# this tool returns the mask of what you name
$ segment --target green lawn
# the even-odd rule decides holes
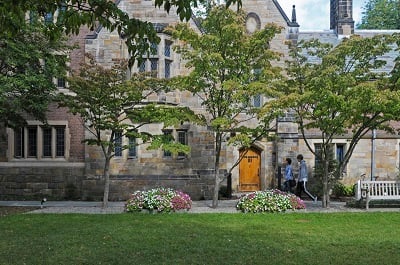
[[[387,213],[369,212],[371,213],[339,213],[247,214],[124,214],[102,215],[62,214],[18,214],[0,218],[0,264],[303,264],[307,265],[316,264],[365,264],[400,264],[400,213],[395,212]]]

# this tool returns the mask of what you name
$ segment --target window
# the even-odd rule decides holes
[[[146,60],[144,59],[139,63],[138,70],[140,72],[145,72],[146,70]]]
[[[9,150],[13,150],[11,156],[19,159],[30,158],[65,158],[66,148],[66,126],[64,125],[45,126],[39,125],[30,125],[28,126],[13,130],[11,130],[13,139],[9,144]]]
[[[129,137],[129,142],[128,157],[132,158],[137,157],[137,148],[136,144],[137,146],[136,138],[134,137]]]
[[[157,43],[151,43],[150,48],[151,55],[155,56],[158,55],[158,47]]]
[[[14,156],[18,158],[21,158],[25,156],[24,148],[25,144],[24,132],[24,128],[19,128],[14,131]]]
[[[335,160],[337,164],[338,163],[342,162],[344,159],[346,144],[342,143],[333,143],[331,146],[330,158],[328,159],[333,160]],[[321,154],[322,150],[322,145],[323,144],[317,143],[314,145],[316,154]],[[320,157],[315,156],[315,166],[316,168],[321,167],[321,162],[319,158]]]
[[[338,162],[342,162],[344,161],[345,149],[345,145],[343,144],[336,144],[336,159]]]
[[[170,137],[173,142],[182,144],[184,145],[188,145],[188,137],[187,130],[164,130],[163,132],[165,136],[166,136]],[[172,158],[173,156],[171,152],[169,151],[165,151],[164,149],[163,153],[163,157],[168,158]],[[181,159],[187,157],[187,155],[183,152],[178,152],[176,158]]]
[[[172,153],[169,151],[164,150],[163,155],[164,157],[168,158],[172,157]],[[165,137],[166,136],[172,137],[172,130],[164,130],[163,132]]]
[[[115,157],[122,157],[122,133],[120,132],[115,132],[114,145],[114,153]]]
[[[64,88],[66,87],[66,83],[65,78],[57,78],[57,87],[60,88]]]
[[[151,59],[150,60],[150,68],[152,75],[152,77],[157,77],[158,63],[158,59],[153,59],[155,58]]]
[[[165,60],[165,78],[170,78],[171,76],[171,61],[167,60]]]
[[[44,127],[46,128],[42,128],[43,134],[42,132],[43,138],[43,157],[51,157],[52,155],[52,128],[50,127]]]
[[[115,132],[114,145],[114,158],[122,159],[120,158],[127,159],[136,158],[137,156],[137,138],[136,138],[132,136],[128,137],[121,131],[119,132]]]
[[[260,108],[262,105],[262,99],[260,94],[259,94],[255,96],[254,96],[252,101],[253,101],[252,103],[253,107],[258,108]]]
[[[177,131],[177,137],[178,135],[177,139],[180,144],[186,145],[188,144],[187,137],[187,131],[181,130],[182,131]],[[186,154],[182,152],[179,152],[178,155],[178,157],[186,157]]]
[[[28,135],[28,146],[27,144],[28,150],[28,157],[37,157],[37,127],[35,126],[33,127],[28,127],[27,131]]]
[[[320,154],[321,156],[322,150],[322,145],[320,144],[315,144],[314,149],[315,147],[315,154],[316,152],[314,164],[316,168],[321,165]]]
[[[45,14],[44,19],[44,20],[46,24],[50,24],[53,23],[53,13],[49,12]]]
[[[151,77],[155,78],[160,77],[170,78],[172,73],[171,68],[173,65],[172,57],[172,47],[173,41],[166,39],[164,35],[160,35],[161,41],[159,46],[157,43],[148,43],[150,47],[150,52],[141,55],[141,61],[137,65],[137,72],[150,72]]]
[[[171,57],[171,48],[172,42],[168,40],[165,40],[164,52],[164,56],[167,57]]]

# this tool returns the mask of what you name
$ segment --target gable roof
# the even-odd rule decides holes
[[[299,32],[298,41],[306,41],[314,39],[318,39],[319,41],[324,43],[328,43],[334,46],[338,45],[342,40],[343,38],[335,33],[334,30],[323,30],[319,31],[309,31]],[[395,65],[395,59],[400,55],[398,50],[397,52],[395,48],[378,59],[385,60],[387,63],[383,68],[378,71],[388,73],[392,71]],[[358,35],[365,38],[372,37],[378,35],[386,34],[390,35],[394,33],[400,33],[400,30],[355,30],[354,35]],[[308,58],[312,61],[312,58]]]
[[[284,19],[289,27],[299,27],[299,25],[296,20],[295,5],[293,5],[292,14],[292,20],[290,20],[280,5],[277,0],[272,0],[272,1]]]

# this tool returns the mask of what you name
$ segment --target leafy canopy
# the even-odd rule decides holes
[[[279,74],[279,70],[271,65],[271,61],[279,59],[279,54],[271,51],[268,46],[270,41],[281,29],[272,23],[251,35],[247,33],[244,24],[244,12],[237,13],[222,6],[213,9],[202,24],[203,34],[198,34],[186,24],[179,24],[171,31],[174,37],[184,42],[182,46],[175,47],[177,52],[182,54],[183,58],[187,61],[186,65],[191,71],[188,76],[180,77],[178,82],[182,89],[185,89],[200,97],[207,112],[209,124],[213,130],[220,132],[227,132],[240,129],[243,124],[251,117],[255,117],[258,111],[252,104],[252,99],[256,96],[262,94],[270,94],[272,90],[270,80]]]
[[[98,0],[72,0],[66,1],[44,0],[5,0],[0,3],[0,31],[12,35],[16,33],[26,21],[26,13],[32,13],[36,14],[42,18],[49,14],[57,18],[54,24],[50,23],[46,25],[49,36],[54,37],[62,33],[69,34],[78,34],[82,26],[86,26],[93,31],[100,25],[111,31],[116,30],[125,40],[133,60],[150,49],[149,42],[160,42],[153,27],[152,23],[132,17],[127,13],[120,9],[118,5],[120,1]],[[162,7],[169,12],[172,7],[176,7],[176,11],[182,21],[184,19],[189,20],[192,15],[192,9],[205,1],[201,0],[155,0],[155,7]],[[236,3],[240,4],[242,0],[230,0],[225,3],[229,5]]]
[[[68,107],[71,113],[78,114],[82,117],[85,126],[94,137],[85,140],[90,144],[102,146],[105,155],[112,156],[116,140],[115,136],[116,132],[123,136],[142,138],[145,142],[153,139],[155,136],[139,130],[145,125],[152,123],[163,123],[165,127],[174,126],[188,120],[200,121],[196,115],[188,108],[164,105],[157,105],[157,102],[152,103],[147,102],[147,98],[150,94],[168,91],[168,87],[165,80],[150,78],[144,75],[135,74],[129,79],[127,79],[127,62],[123,60],[109,69],[97,64],[92,58],[88,63],[82,64],[79,73],[75,73],[69,80],[70,84],[68,93],[59,94],[58,100],[61,106]],[[167,145],[172,139],[159,140],[162,138],[156,138],[158,144],[153,145],[154,148],[163,145]],[[176,152],[177,146],[172,144],[171,150]],[[123,150],[129,146],[122,146]],[[106,149],[110,146],[110,150]]]
[[[24,124],[26,116],[21,113],[31,114],[33,118],[45,122],[45,112],[55,88],[51,81],[54,77],[63,77],[65,73],[65,67],[67,47],[62,46],[63,36],[78,34],[83,25],[94,31],[101,25],[111,31],[116,30],[126,42],[130,55],[130,65],[150,49],[149,43],[158,43],[159,39],[152,24],[133,17],[119,8],[119,1],[101,0],[71,0],[67,1],[51,0],[5,0],[0,2],[0,122],[5,122],[6,126],[17,127]],[[201,0],[171,0],[155,0],[155,8],[162,7],[169,12],[173,6],[181,19],[190,19],[193,8],[205,1]],[[237,2],[240,6],[241,0],[230,0],[225,3],[229,5]]]
[[[304,140],[309,149],[323,165],[324,195],[329,199],[328,188],[329,175],[340,176],[351,156],[356,145],[360,139],[373,129],[378,129],[393,132],[394,128],[390,122],[399,120],[400,102],[400,90],[391,83],[390,72],[384,68],[387,63],[384,56],[393,49],[394,37],[389,35],[379,35],[369,38],[364,38],[355,35],[343,40],[337,47],[314,40],[306,42],[301,42],[291,49],[292,60],[288,61],[287,73],[288,79],[286,83],[282,83],[284,92],[282,96],[270,102],[263,111],[267,113],[271,111],[291,111],[295,113]],[[333,172],[329,171],[331,146],[333,139],[339,136],[349,139],[343,160]],[[317,134],[321,136],[321,152],[316,152],[310,140]]]
[[[388,29],[386,30],[395,29],[400,29],[400,0],[368,0],[365,5],[361,22],[357,27],[360,29]]]
[[[110,69],[97,64],[91,57],[89,62],[82,64],[79,72],[73,74],[69,80],[70,84],[68,93],[60,93],[57,99],[60,106],[68,108],[70,112],[81,117],[85,127],[92,136],[85,139],[86,144],[100,146],[105,159],[104,170],[104,183],[103,206],[107,207],[110,181],[109,175],[110,161],[115,154],[116,147],[123,150],[137,144],[136,140],[126,145],[121,145],[122,137],[133,138],[141,138],[143,142],[152,141],[151,149],[161,147],[165,150],[175,153],[180,152],[189,152],[188,147],[175,142],[171,137],[164,136],[160,130],[159,135],[153,135],[140,128],[149,123],[162,123],[166,126],[176,125],[191,119],[196,121],[197,117],[192,111],[187,108],[150,103],[146,100],[150,94],[160,92],[163,88],[167,89],[166,81],[151,78],[141,75],[134,75],[127,79],[128,62],[122,60]]]
[[[245,13],[240,10],[236,12],[223,6],[217,6],[212,9],[202,22],[202,34],[199,34],[184,23],[179,24],[171,30],[173,37],[179,40],[182,45],[174,47],[182,56],[191,72],[186,76],[177,77],[175,81],[178,87],[191,92],[200,98],[207,124],[215,134],[215,157],[214,166],[215,182],[213,198],[213,207],[217,207],[219,186],[220,181],[219,172],[221,151],[223,147],[223,142],[229,133],[229,144],[235,145],[239,147],[248,147],[257,140],[267,135],[269,131],[269,121],[260,122],[256,119],[260,107],[253,104],[253,98],[262,95],[269,95],[274,89],[272,84],[280,72],[278,68],[272,66],[271,61],[279,59],[279,55],[269,49],[269,43],[272,39],[281,29],[273,24],[269,24],[252,34],[247,33],[245,27]],[[238,165],[237,161],[232,168]]]
[[[12,34],[6,31],[0,31],[0,122],[10,127],[17,127],[23,125],[26,117],[22,113],[28,113],[34,118],[44,122],[46,118],[45,114],[48,104],[51,100],[56,87],[53,82],[53,78],[63,78],[65,75],[68,49],[72,48],[64,44],[64,40],[60,35],[56,38],[48,38],[46,26],[37,19],[33,18],[30,23],[24,23],[19,25],[19,29]]]

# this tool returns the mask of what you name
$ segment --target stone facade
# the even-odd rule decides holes
[[[0,169],[0,199],[6,199],[10,198],[19,199],[36,198],[40,199],[44,197],[56,199],[63,198],[80,198],[82,181],[85,171],[85,145],[82,144],[85,135],[85,131],[79,118],[70,114],[64,109],[57,108],[55,105],[51,105],[47,115],[49,124],[54,125],[66,124],[65,142],[66,148],[64,157],[34,157],[16,158],[11,153],[14,148],[14,141],[1,141],[0,158],[1,156]],[[13,130],[0,127],[0,139],[13,139]],[[28,123],[36,126],[35,121],[31,122],[27,116]],[[38,139],[39,146],[42,139]],[[39,128],[43,125],[39,123]]]
[[[57,109],[52,105],[48,120],[56,126],[65,126],[65,138],[66,150],[62,157],[43,158],[39,157],[16,157],[14,142],[15,133],[11,130],[0,126],[0,199],[9,198],[40,198],[44,196],[57,199],[64,198],[80,198],[86,200],[101,200],[103,195],[103,171],[104,159],[98,147],[83,145],[82,140],[91,136],[83,128],[81,120],[62,109]],[[213,177],[214,157],[214,135],[207,127],[183,123],[179,128],[171,128],[171,133],[177,136],[179,132],[184,132],[187,143],[191,148],[190,154],[185,156],[166,156],[162,150],[147,150],[146,144],[139,143],[135,155],[131,157],[125,149],[119,157],[112,158],[111,169],[110,200],[126,200],[133,191],[163,186],[179,189],[190,194],[193,199],[211,198],[214,182]],[[326,42],[337,44],[340,40],[339,35],[346,35],[346,25],[355,28],[352,22],[351,0],[331,0],[331,12],[332,32],[299,32],[299,26],[296,21],[295,8],[290,20],[275,0],[245,0],[242,7],[256,22],[255,26],[263,27],[268,23],[275,23],[283,28],[282,33],[277,35],[271,43],[271,48],[282,53],[283,57],[277,64],[282,65],[288,54],[287,42],[316,37]],[[290,157],[295,162],[297,154],[302,153],[312,173],[314,158],[301,138],[292,116],[289,114],[276,121],[275,140],[263,140],[255,143],[253,148],[259,155],[259,189],[263,189],[277,187],[278,183],[276,176],[285,158]],[[396,178],[400,164],[399,137],[378,132],[375,140],[370,134],[360,141],[348,166],[344,182],[351,185],[362,174],[379,176],[383,178]],[[150,68],[157,66],[158,77],[164,77],[168,61],[170,76],[186,74],[189,70],[184,67],[184,62],[175,52],[166,57],[163,52],[166,46],[171,44],[171,38],[160,30],[166,26],[180,22],[173,8],[168,15],[163,9],[154,8],[154,1],[142,0],[120,0],[119,7],[134,17],[151,22],[160,29],[159,34],[161,41],[158,47],[158,54],[153,57],[157,62],[153,65],[150,60],[144,67]],[[114,59],[128,58],[128,53],[123,41],[118,34],[100,27],[93,32],[83,29],[79,35],[71,38],[71,42],[79,44],[80,48],[71,54],[71,68],[76,71],[84,58],[84,52],[92,54],[101,65],[111,66]],[[148,101],[164,101],[169,104],[188,106],[197,112],[203,112],[200,99],[187,92],[176,91],[163,95],[152,95]],[[222,164],[220,175],[230,169],[238,158],[241,150],[227,146],[221,157]],[[241,185],[244,172],[236,166],[232,172],[232,190],[241,192]],[[161,124],[151,124],[140,129],[152,133],[162,133]],[[318,133],[308,132],[313,144],[318,144]],[[335,139],[335,144],[345,148],[347,139]],[[339,20],[341,10],[348,12],[345,21]],[[189,24],[200,32],[195,22],[190,19]],[[37,128],[39,134],[43,134],[40,124],[33,123]],[[134,64],[132,71],[138,71],[140,66]],[[295,172],[298,166],[294,163]]]

